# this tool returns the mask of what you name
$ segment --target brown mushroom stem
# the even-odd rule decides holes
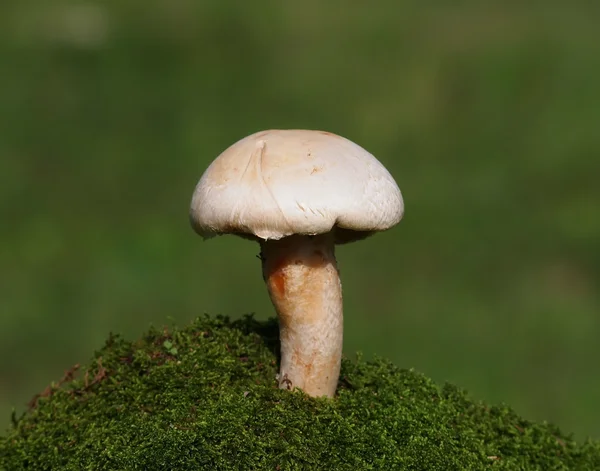
[[[343,338],[343,320],[342,291],[334,251],[334,236],[330,233],[316,236],[304,236],[296,235],[277,240],[262,242],[263,275],[271,298],[279,318],[280,330],[281,361],[278,379],[280,388],[287,389],[301,388],[309,396],[334,396],[337,385],[340,368]]]

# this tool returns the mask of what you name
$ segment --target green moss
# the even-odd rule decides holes
[[[399,469],[430,470],[600,470],[600,445],[592,441],[579,445],[550,425],[527,422],[507,407],[492,407],[471,400],[460,390],[452,386],[439,387],[425,377],[413,371],[402,370],[384,360],[343,362],[338,397],[332,400],[310,398],[301,393],[277,390],[274,379],[277,371],[277,325],[273,320],[262,324],[249,317],[239,321],[203,317],[184,329],[151,331],[135,344],[112,335],[103,349],[96,353],[94,361],[76,376],[74,370],[34,400],[30,408],[0,440],[0,469],[9,471],[26,470],[368,470]]]

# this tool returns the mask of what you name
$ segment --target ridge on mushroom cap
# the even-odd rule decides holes
[[[279,239],[294,234],[315,235],[335,230],[338,244],[360,239],[374,232],[389,229],[401,220],[404,210],[401,192],[390,173],[374,156],[350,140],[328,132],[307,130],[267,130],[250,135],[233,144],[218,156],[207,169],[196,186],[190,208],[190,220],[195,231],[206,238],[219,234],[231,233],[264,239]]]

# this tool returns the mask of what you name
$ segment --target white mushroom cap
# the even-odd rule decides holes
[[[374,156],[356,144],[340,136],[327,132],[307,130],[267,130],[250,135],[233,144],[216,158],[204,173],[194,191],[190,211],[190,219],[194,230],[205,238],[219,234],[230,233],[266,240],[278,239],[295,234],[314,235],[334,231],[337,244],[361,239],[375,232],[389,229],[402,219],[404,208],[402,195],[392,176]]]

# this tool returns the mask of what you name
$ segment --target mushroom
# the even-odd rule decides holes
[[[206,239],[216,235],[229,233],[260,242],[263,278],[278,316],[280,331],[280,371],[278,377],[279,387],[287,389],[299,388],[311,396],[334,396],[338,381],[342,354],[343,332],[342,290],[334,251],[335,245],[361,240],[376,232],[387,230],[402,219],[404,208],[402,195],[392,176],[376,158],[358,145],[340,136],[327,132],[308,130],[267,130],[245,137],[228,148],[211,163],[197,184],[191,201],[190,220],[195,231]]]

